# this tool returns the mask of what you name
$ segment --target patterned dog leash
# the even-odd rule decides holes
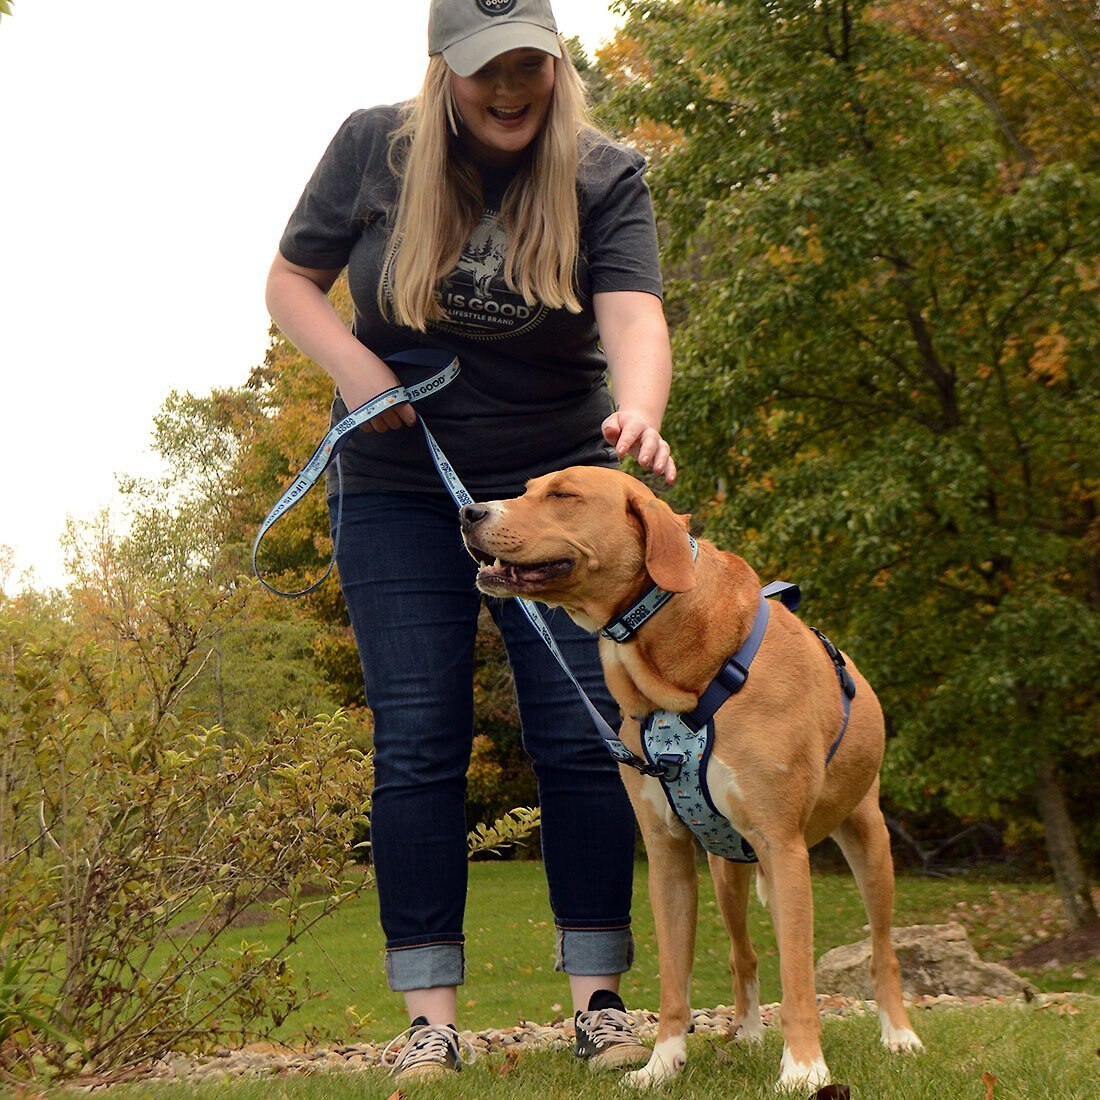
[[[262,585],[275,595],[292,598],[309,593],[319,586],[331,572],[338,552],[343,497],[339,455],[357,429],[380,413],[404,402],[415,403],[449,385],[461,371],[457,357],[441,349],[414,349],[386,357],[386,363],[426,368],[436,372],[422,382],[407,386],[400,385],[384,391],[351,412],[330,429],[312,455],[265,517],[254,540],[251,555],[253,571]],[[307,587],[291,592],[282,591],[268,582],[259,571],[258,556],[261,542],[277,521],[299,502],[335,461],[338,484],[337,505],[332,557],[323,575]],[[612,756],[648,774],[657,774],[655,767],[633,754],[599,712],[569,667],[541,613],[533,601],[519,598],[520,607],[574,686],[592,721]],[[423,432],[435,467],[445,487],[459,509],[474,502],[421,415],[416,418]]]

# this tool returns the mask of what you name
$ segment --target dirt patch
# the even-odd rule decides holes
[[[273,919],[273,913],[264,907],[250,907],[235,915],[225,927],[229,929],[237,929],[265,924]],[[172,934],[178,936],[187,936],[199,930],[209,922],[201,920],[185,922],[172,928]]]
[[[1038,969],[1048,965],[1064,965],[1100,957],[1100,922],[1092,922],[1084,927],[1052,937],[1031,945],[1005,961],[1010,968]]]

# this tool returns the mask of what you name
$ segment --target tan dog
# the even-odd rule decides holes
[[[842,708],[836,670],[820,640],[795,615],[773,602],[770,621],[746,684],[715,715],[715,741],[706,776],[715,805],[754,847],[779,943],[784,1049],[777,1088],[819,1088],[828,1082],[814,987],[813,915],[808,847],[833,835],[852,868],[867,910],[873,941],[872,974],[885,1045],[896,1052],[921,1050],[903,1005],[898,963],[890,941],[894,885],[889,836],[877,801],[885,728],[876,696],[851,662],[847,664],[857,688],[843,742],[827,768],[826,755],[841,728]],[[624,716],[620,738],[637,755],[640,751],[640,720],[658,709],[687,713],[727,658],[738,650],[749,634],[760,598],[760,579],[743,559],[701,539],[695,561],[686,534],[688,516],[678,516],[639,481],[617,470],[577,466],[530,481],[522,498],[466,506],[461,513],[466,547],[479,562],[478,589],[490,595],[528,597],[563,608],[584,629],[599,631],[655,583],[675,595],[623,645],[601,636],[599,645],[606,681]],[[674,1075],[685,1065],[697,907],[694,835],[672,814],[659,781],[622,765],[622,775],[642,830],[649,860],[649,886],[658,939],[661,992],[659,1030],[650,1063],[626,1077],[635,1086],[653,1085]],[[746,917],[752,867],[710,856],[710,867],[729,936],[739,1039],[761,1039],[756,955],[748,938]]]

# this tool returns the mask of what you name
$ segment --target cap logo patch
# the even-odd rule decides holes
[[[496,16],[506,14],[514,8],[516,0],[477,0],[477,4],[481,11],[490,16]]]

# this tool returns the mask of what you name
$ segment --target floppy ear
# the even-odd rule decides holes
[[[654,497],[643,502],[636,499],[630,503],[641,521],[645,532],[645,561],[647,570],[654,582],[661,588],[670,592],[682,592],[691,589],[695,583],[692,552],[687,536],[689,515],[676,515],[664,501]]]

